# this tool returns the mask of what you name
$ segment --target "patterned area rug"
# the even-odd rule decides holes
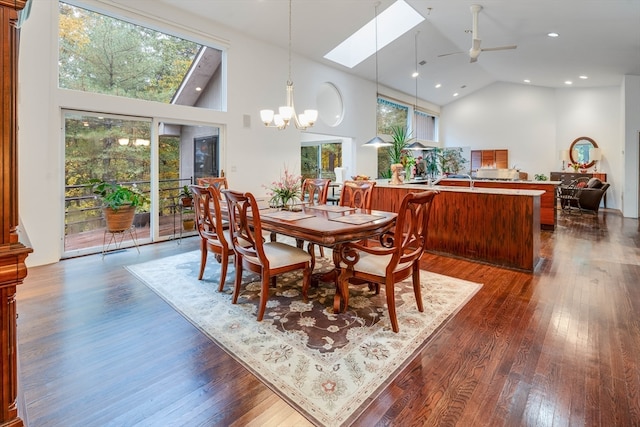
[[[397,286],[396,301],[400,333],[391,331],[383,289],[378,296],[365,286],[351,286],[349,310],[345,313],[333,314],[332,304],[335,288],[333,284],[321,282],[309,291],[309,303],[303,303],[301,295],[301,273],[295,272],[278,277],[277,287],[272,289],[263,321],[258,324],[256,317],[260,288],[258,275],[244,272],[243,290],[236,305],[230,304],[234,269],[230,266],[224,293],[217,292],[220,266],[210,254],[204,281],[197,281],[200,252],[195,251],[127,267],[130,271],[271,388],[315,424],[326,426],[347,425],[361,413],[377,394],[383,385],[389,382],[411,357],[447,319],[455,313],[477,292],[482,285],[424,271],[420,272],[425,312],[420,313],[417,309],[410,280]],[[313,274],[332,269],[329,260],[320,258]]]

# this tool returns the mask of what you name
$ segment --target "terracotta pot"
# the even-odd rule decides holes
[[[130,229],[132,225],[136,208],[133,206],[123,206],[116,210],[107,207],[103,208],[103,212],[106,223],[107,232],[121,232]]]
[[[184,231],[191,231],[194,229],[195,221],[196,220],[190,219],[184,219],[183,222],[183,227]]]
[[[191,207],[192,205],[192,201],[193,199],[189,197],[185,197],[181,199],[183,207]]]

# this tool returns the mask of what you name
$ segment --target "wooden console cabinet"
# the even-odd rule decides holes
[[[594,177],[599,179],[603,182],[606,182],[607,178],[607,174],[599,172],[590,173],[586,173],[574,172],[567,170],[568,171],[556,172],[550,172],[550,181],[561,181],[561,185],[568,185],[572,181],[578,178],[585,177],[591,178]]]
[[[0,317],[1,338],[0,345],[1,369],[0,408],[0,427],[20,427],[24,424],[18,413],[17,402],[17,330],[16,324],[17,316],[15,296],[17,285],[21,284],[27,273],[25,259],[32,250],[19,242],[17,231],[18,222],[17,147],[17,74],[19,31],[16,27],[17,11],[25,7],[26,0],[0,0],[0,43],[2,51],[0,55],[0,101],[2,105],[0,112],[0,164],[1,176],[0,180],[1,218],[2,226],[0,230]]]

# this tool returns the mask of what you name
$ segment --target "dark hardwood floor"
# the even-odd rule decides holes
[[[542,261],[534,275],[430,254],[423,256],[424,269],[485,284],[472,300],[431,339],[400,374],[380,394],[354,425],[451,426],[640,426],[640,221],[621,217],[616,211],[601,211],[598,222],[592,215],[559,215],[559,226],[555,232],[542,232]],[[29,426],[296,426],[310,425],[306,420],[121,266],[198,248],[196,238],[188,239],[141,247],[140,256],[134,250],[66,260],[53,265],[29,269],[28,277],[18,290],[19,391],[27,408],[21,415]]]

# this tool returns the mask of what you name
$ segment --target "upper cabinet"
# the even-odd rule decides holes
[[[485,168],[508,169],[508,149],[497,149],[495,150],[471,150],[471,172],[477,171],[480,168]]]

